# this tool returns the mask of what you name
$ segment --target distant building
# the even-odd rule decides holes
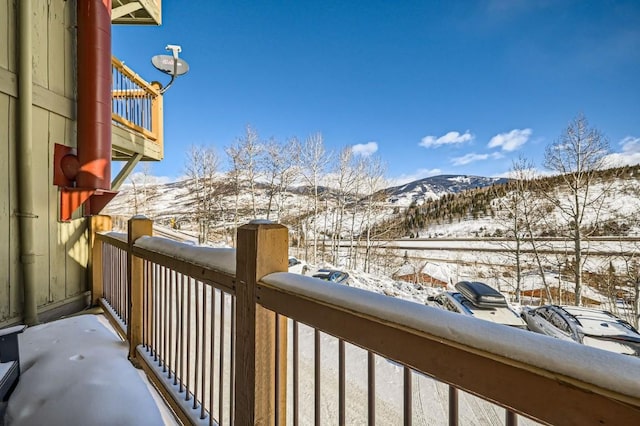
[[[575,294],[571,291],[563,291],[560,295],[557,287],[552,287],[549,289],[555,304],[568,304],[570,305],[575,304]],[[546,292],[543,288],[534,288],[536,289],[521,290],[521,298],[523,299],[530,298],[542,300],[542,303],[548,303]],[[582,295],[582,304],[587,307],[592,306],[601,306],[601,301],[590,298],[586,296]]]
[[[404,281],[406,282],[434,287],[440,287],[447,288],[447,282],[445,277],[435,277],[432,271],[434,264],[426,263],[423,267],[419,269],[413,264],[406,262],[392,274],[392,279],[399,281]]]

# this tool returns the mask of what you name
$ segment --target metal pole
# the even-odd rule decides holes
[[[20,261],[22,265],[22,277],[24,296],[23,315],[26,325],[33,325],[38,323],[36,296],[35,271],[36,254],[34,252],[35,239],[34,230],[34,221],[38,218],[34,213],[34,203],[33,198],[34,180],[32,170],[33,157],[32,152],[32,129],[33,119],[32,112],[33,90],[32,39],[31,35],[32,23],[32,9],[31,0],[24,0],[19,3],[19,114],[20,118],[19,127],[19,140],[17,152],[19,208],[18,214],[20,231]]]

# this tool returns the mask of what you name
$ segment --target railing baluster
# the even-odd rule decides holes
[[[147,336],[147,313],[149,312],[148,305],[148,279],[149,275],[148,268],[148,261],[143,259],[143,282],[142,289],[143,287],[142,312],[142,344],[145,349],[149,348],[148,347]]]
[[[116,267],[112,274],[113,278],[113,303],[112,308],[114,308],[118,314],[118,318],[124,321],[124,317],[122,313],[122,305],[120,302],[120,286],[116,285],[122,278],[122,265],[121,256],[120,250],[117,250],[115,257],[116,263]]]
[[[214,341],[216,322],[215,318],[216,292],[215,288],[211,288],[210,308],[211,310],[211,322],[210,327],[211,331],[210,370],[210,374],[209,379],[210,383],[209,408],[209,425],[213,426],[214,422],[214,406],[215,392],[214,394],[215,370],[214,366],[215,360],[215,350]],[[221,398],[218,410],[218,423],[222,425],[222,400]],[[222,394],[222,371],[221,369],[220,381],[218,390],[221,396]],[[222,356],[222,344],[221,342],[219,354]]]
[[[458,426],[458,391],[454,386],[449,386],[449,426]]]
[[[231,309],[230,316],[230,334],[229,338],[230,342],[230,371],[229,396],[230,400],[229,404],[230,408],[229,413],[229,424],[233,426],[234,422],[234,415],[233,417],[235,401],[235,379],[236,381],[235,371],[236,338],[236,325],[235,321],[236,301],[235,297],[229,296]],[[226,296],[221,302],[225,303]],[[221,315],[221,319],[225,316]]]
[[[279,405],[278,400],[280,393],[281,380],[280,373],[280,352],[279,348],[281,347],[280,324],[280,315],[276,313],[275,316],[275,338],[275,349],[276,347],[274,363],[273,367],[275,372],[275,381],[274,385],[275,389],[274,396],[275,400],[274,402],[275,408],[274,417],[275,425],[280,425],[280,403]]]
[[[220,359],[219,364],[219,423],[223,423],[223,414],[224,396],[223,392],[224,380],[224,348],[225,334],[224,330],[225,318],[225,301],[224,292],[221,291],[220,304],[220,317],[219,346],[220,344],[219,355]]]
[[[293,323],[293,375],[293,422],[294,426],[298,426],[299,422],[299,408],[298,404],[299,398],[299,345],[298,326],[298,322],[294,320]]]
[[[178,374],[179,358],[180,357],[179,350],[179,337],[181,333],[181,328],[178,320],[180,311],[179,307],[180,303],[179,296],[179,286],[180,288],[179,280],[181,274],[174,271],[173,279],[175,290],[174,294],[172,296],[172,300],[175,300],[175,313],[173,322],[175,327],[174,346],[173,344],[174,352],[174,364],[173,368],[174,372],[174,380],[173,384],[177,385],[178,378]]]
[[[129,293],[127,290],[127,285],[122,285],[123,303],[123,311],[125,315],[125,319],[124,320],[125,324],[129,324],[130,312]],[[127,254],[125,251],[121,251],[122,255],[122,283],[128,283],[127,258]]]
[[[153,343],[153,347],[154,361],[158,361],[158,355],[159,333],[159,291],[158,289],[160,277],[160,264],[154,264],[155,274],[154,273],[153,292],[153,302],[154,306],[153,311],[154,332]]]
[[[507,426],[517,426],[518,423],[518,419],[517,414],[512,411],[508,409],[506,409],[505,421],[506,425]]]
[[[404,376],[403,380],[404,396],[404,426],[412,426],[412,410],[413,406],[412,397],[412,372],[410,368],[405,365],[403,369]]]
[[[183,384],[185,380],[184,371],[185,356],[184,349],[184,340],[185,336],[184,327],[184,318],[185,312],[184,305],[185,301],[184,298],[185,286],[186,278],[184,274],[181,274],[180,291],[180,311],[179,326],[181,331],[180,336],[179,342],[180,346],[179,351],[180,356],[179,367],[180,372],[179,387],[179,392],[183,392]],[[188,359],[188,356],[185,357]]]
[[[113,268],[104,268],[102,273],[103,279],[103,291],[104,299],[108,301],[111,299],[110,294],[110,279],[109,279],[112,269]],[[107,265],[114,264],[111,262],[110,253],[113,246],[107,244],[103,244],[102,255],[102,264]]]
[[[207,310],[206,297],[206,287],[203,282],[202,287],[202,334],[202,363],[201,398],[201,411],[200,418],[203,419],[205,418],[206,385],[206,381],[205,379],[207,371],[206,370],[206,360],[208,359],[206,355],[207,349],[206,339],[207,335],[207,319],[206,314]],[[212,368],[211,364],[208,368]]]
[[[321,397],[320,393],[321,389],[321,358],[321,350],[320,346],[321,342],[320,337],[320,332],[318,329],[314,329],[314,349],[315,353],[314,360],[314,405],[315,425],[319,426],[321,418],[320,413],[320,403]]]
[[[169,342],[167,341],[168,333],[168,320],[167,316],[169,300],[168,291],[169,269],[165,267],[164,270],[164,276],[163,287],[164,291],[163,296],[163,342],[162,346],[163,372],[167,372],[167,364],[168,348]]]
[[[375,393],[376,395],[375,378],[375,355],[372,351],[368,351],[367,363],[368,389],[368,425],[372,426],[375,425],[375,404],[376,400]]]
[[[192,278],[188,278],[187,297],[187,317],[186,326],[187,330],[186,353],[186,366],[185,389],[185,400],[189,401],[190,397],[190,391],[189,391],[191,383],[191,350],[190,352],[191,344],[191,306],[192,284],[195,280]]]
[[[117,283],[121,276],[121,265],[120,254],[117,250],[114,257],[116,264],[116,268],[112,274],[113,290],[113,297],[110,303],[111,307],[115,309],[119,318],[122,319],[122,313],[120,305],[119,294],[119,286],[115,284]]]
[[[168,270],[168,275],[169,281],[168,286],[169,294],[167,295],[168,311],[168,345],[167,354],[166,358],[168,367],[168,378],[171,379],[172,375],[172,358],[171,353],[173,346],[172,336],[173,336],[172,330],[174,326],[172,318],[173,312],[173,302],[174,298],[173,291],[175,270]]]
[[[339,339],[339,347],[338,345],[339,352],[338,356],[339,368],[339,408],[338,413],[339,421],[338,419],[339,425],[344,426],[345,424],[345,370],[345,343],[343,339]]]
[[[199,355],[200,349],[200,340],[201,335],[200,330],[199,303],[199,292],[200,282],[196,280],[196,285],[194,290],[195,294],[195,352],[194,373],[193,394],[194,398],[193,403],[193,408],[196,409],[197,407],[198,395],[198,376],[200,359]]]

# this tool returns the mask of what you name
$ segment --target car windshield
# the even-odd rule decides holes
[[[617,336],[624,335],[640,337],[629,325],[612,315],[605,312],[593,310],[587,310],[571,307],[564,307],[564,310],[575,317],[579,321],[581,330],[585,334],[598,336]]]

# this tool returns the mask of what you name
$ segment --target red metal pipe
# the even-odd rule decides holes
[[[79,169],[76,178],[76,187],[109,190],[111,183],[111,23],[111,0],[78,0],[77,5],[78,32],[77,37],[78,77],[77,126],[77,152],[79,163]]]

